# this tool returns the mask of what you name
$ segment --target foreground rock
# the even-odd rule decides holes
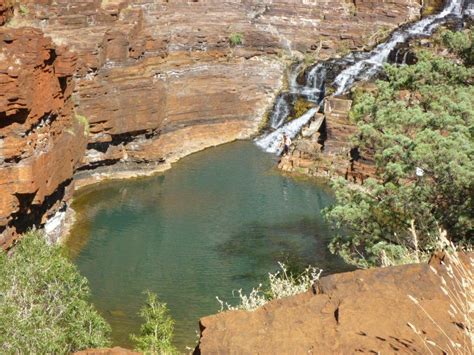
[[[438,326],[456,343],[465,344],[459,326],[455,323],[461,320],[451,318],[448,313],[450,301],[441,290],[440,276],[435,274],[426,263],[396,267],[357,271],[323,277],[312,290],[300,295],[274,301],[253,312],[239,311],[227,312],[201,319],[201,339],[196,352],[206,354],[350,354],[359,352],[364,353],[426,353],[426,345],[408,325],[408,321],[423,333],[422,338],[431,340],[446,350],[447,341]],[[431,265],[450,282],[444,272],[444,266],[440,266],[439,259],[433,259]],[[408,298],[409,294],[419,301],[420,307]],[[434,319],[436,326],[423,311],[420,306]]]
[[[74,353],[76,355],[137,355],[141,354],[141,353],[119,347],[113,347],[115,348],[94,349],[89,349],[81,351]]]

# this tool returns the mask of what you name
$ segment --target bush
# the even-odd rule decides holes
[[[241,289],[238,290],[239,298],[239,305],[233,306],[225,303],[216,297],[221,306],[221,311],[225,310],[242,310],[253,311],[264,305],[274,299],[280,299],[286,297],[293,296],[307,291],[320,276],[322,271],[310,266],[301,273],[296,275],[289,271],[287,266],[282,263],[278,263],[281,270],[273,274],[271,273],[268,274],[268,286],[263,288],[261,284],[247,295],[243,293]]]
[[[149,354],[173,354],[177,352],[172,343],[174,327],[174,322],[171,317],[165,303],[160,303],[156,295],[148,291],[145,293],[147,297],[146,303],[141,309],[139,314],[145,321],[140,330],[140,335],[131,335],[130,338],[135,344],[136,350]]]
[[[474,88],[471,84],[474,76],[474,69],[456,60],[439,57],[427,52],[419,52],[417,64],[410,66],[386,66],[385,71],[388,80],[377,82],[377,91],[357,96],[350,116],[358,125],[359,133],[354,140],[362,156],[373,156],[377,167],[375,179],[367,179],[362,189],[355,189],[342,179],[333,184],[337,201],[336,205],[327,211],[326,215],[336,228],[346,228],[347,234],[334,237],[330,249],[343,256],[346,261],[361,267],[368,267],[383,264],[382,259],[402,259],[414,253],[427,253],[434,249],[439,227],[445,229],[454,243],[472,243],[474,187],[474,142],[472,138],[474,123]],[[452,44],[460,50],[466,47]],[[407,262],[414,259],[407,257]]]
[[[232,33],[229,37],[229,44],[233,47],[244,44],[243,43],[243,35],[240,33]]]
[[[110,327],[89,303],[89,290],[86,279],[80,275],[77,269],[63,254],[58,246],[49,246],[43,236],[37,232],[29,232],[23,237],[10,256],[0,251],[0,353],[69,353],[88,348],[109,346]]]

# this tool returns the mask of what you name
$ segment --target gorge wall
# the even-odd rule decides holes
[[[0,246],[9,247],[17,234],[33,226],[44,226],[46,221],[66,208],[75,181],[80,184],[119,174],[130,175],[163,169],[181,157],[201,149],[254,134],[279,89],[284,85],[284,71],[293,57],[324,59],[373,45],[384,33],[420,16],[421,0],[391,0],[381,3],[377,0],[228,0],[170,1],[148,0],[25,0],[15,5],[9,0],[0,0],[0,87],[0,199]],[[242,39],[231,42],[231,36]]]

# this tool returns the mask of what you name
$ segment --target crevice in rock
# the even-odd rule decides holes
[[[46,66],[52,66],[57,57],[56,51],[54,49],[50,49],[49,52],[49,58],[46,60],[44,62]]]
[[[68,86],[68,78],[66,77],[58,77],[58,79],[62,94],[64,95],[66,90]]]
[[[20,203],[19,209],[16,213],[12,215],[12,219],[8,226],[13,227],[18,234],[23,234],[33,227],[40,228],[43,217],[55,204],[62,202],[65,196],[67,187],[72,183],[72,178],[70,178],[61,183],[53,193],[45,198],[42,204],[35,204],[33,203],[36,193],[16,193],[15,195]],[[64,209],[64,206],[60,207]]]
[[[107,160],[102,160],[97,162],[93,162],[89,164],[82,166],[77,169],[77,172],[91,170],[97,169],[97,168],[105,166],[110,166],[114,165],[120,161],[120,159],[105,159]]]
[[[21,124],[25,123],[30,111],[30,110],[23,108],[18,110],[15,114],[11,115],[7,115],[6,112],[0,112],[0,129],[2,129],[6,127],[15,123]]]
[[[338,325],[339,323],[339,319],[340,315],[339,312],[340,314],[339,305],[334,312],[334,316],[337,323]]]
[[[161,131],[157,129],[148,129],[137,131],[111,135],[111,141],[107,142],[93,142],[88,144],[87,147],[88,150],[94,150],[98,151],[105,154],[110,146],[118,146],[136,141],[140,139],[151,139],[155,137],[160,135]]]

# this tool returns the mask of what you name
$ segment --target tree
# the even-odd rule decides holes
[[[140,311],[140,315],[145,321],[141,326],[140,331],[140,335],[131,335],[130,337],[135,344],[136,350],[141,351],[147,354],[173,354],[177,352],[172,343],[174,328],[174,322],[170,315],[166,304],[159,302],[156,294],[147,291],[145,293],[147,297],[146,303]]]
[[[354,141],[362,155],[373,155],[377,170],[376,178],[366,180],[362,188],[355,188],[342,179],[334,182],[337,204],[326,212],[327,218],[338,228],[345,228],[346,234],[342,233],[334,238],[331,244],[331,250],[343,256],[348,262],[364,267],[382,264],[382,259],[389,260],[393,263],[414,260],[408,256],[430,251],[433,247],[440,228],[444,228],[455,243],[473,243],[474,153],[474,86],[474,70],[470,65],[470,58],[464,54],[472,50],[472,41],[466,34],[464,45],[458,35],[448,49],[458,57],[444,58],[428,52],[419,52],[417,64],[410,66],[385,66],[386,80],[378,81],[376,92],[357,95],[350,117],[358,125],[359,133]]]
[[[44,237],[39,232],[30,232],[25,235],[9,256],[4,252],[0,251],[0,353],[53,353],[64,354],[88,348],[108,346],[110,327],[89,303],[89,291],[87,280],[79,274],[78,269],[64,256],[60,247],[48,245]]]

